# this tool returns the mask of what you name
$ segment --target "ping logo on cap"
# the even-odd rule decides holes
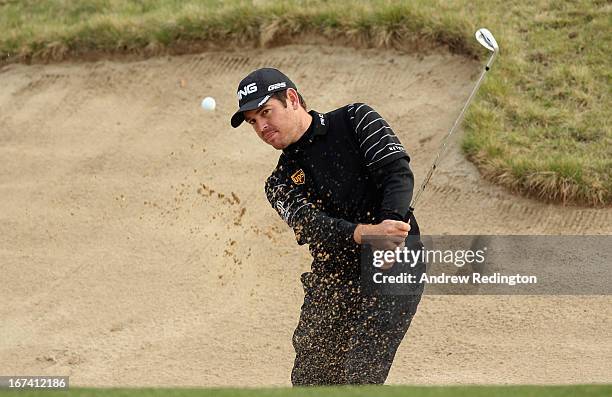
[[[252,93],[257,92],[257,87],[256,83],[252,83],[245,86],[237,92],[239,102],[242,98],[242,97]]]
[[[298,185],[301,185],[305,183],[305,174],[303,170],[301,169],[299,169],[291,175],[291,178],[294,183]]]

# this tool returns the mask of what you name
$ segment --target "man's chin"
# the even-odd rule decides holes
[[[278,142],[273,142],[268,144],[270,145],[277,150],[281,150],[285,149],[287,145],[283,145],[282,143]]]

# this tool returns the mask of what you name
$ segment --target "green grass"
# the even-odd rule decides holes
[[[108,397],[205,397],[209,396],[220,397],[307,397],[340,397],[357,396],[398,397],[402,396],[425,397],[512,397],[518,396],[529,397],[568,397],[583,396],[587,397],[608,396],[612,393],[612,385],[577,385],[575,386],[470,386],[428,387],[393,386],[334,387],[298,388],[244,389],[88,389],[72,389],[63,392],[55,391],[26,391],[8,392],[0,391],[0,396],[31,397],[35,396],[54,397],[70,396],[89,397],[103,396]]]
[[[133,53],[149,55],[194,51],[227,44],[268,46],[297,41],[307,33],[323,36],[339,44],[421,50],[440,45],[457,54],[484,59],[489,55],[474,41],[473,32],[482,25],[491,29],[500,45],[501,54],[466,117],[463,149],[486,178],[521,193],[548,201],[598,206],[612,203],[612,127],[611,74],[612,54],[609,50],[612,7],[606,0],[528,1],[476,0],[395,1],[381,0],[349,2],[317,0],[286,2],[271,1],[121,0],[0,0],[0,62],[62,59],[94,53]]]

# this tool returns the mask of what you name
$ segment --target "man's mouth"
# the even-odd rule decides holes
[[[264,139],[265,141],[269,141],[276,133],[276,131],[269,131],[264,134]]]

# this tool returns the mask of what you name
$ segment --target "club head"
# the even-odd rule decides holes
[[[485,28],[482,28],[477,31],[475,35],[478,42],[489,50],[493,52],[497,52],[499,48],[497,43],[494,37],[489,30]]]

